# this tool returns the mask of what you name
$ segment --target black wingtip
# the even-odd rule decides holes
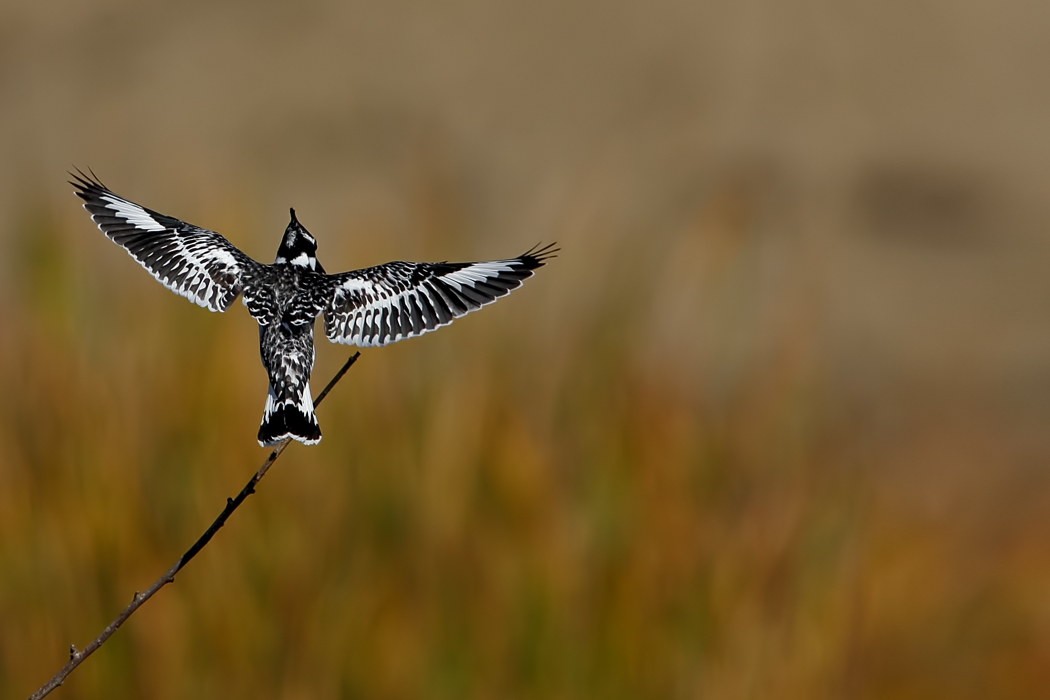
[[[90,174],[85,174],[80,168],[73,166],[73,171],[67,171],[67,173],[72,179],[68,181],[70,185],[74,186],[79,190],[78,194],[94,191],[108,191],[108,189],[93,172],[89,167],[88,172]]]
[[[532,262],[537,267],[544,265],[547,261],[555,257],[561,250],[555,241],[546,245],[538,244],[534,246],[520,256],[520,259]]]
[[[298,222],[294,208],[290,207],[289,212],[290,210],[290,223],[298,224],[300,222]]]

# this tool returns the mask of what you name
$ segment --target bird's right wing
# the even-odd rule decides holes
[[[327,277],[332,289],[329,303],[323,312],[326,336],[333,342],[367,347],[384,345],[432,331],[505,295],[520,285],[558,251],[553,245],[531,250],[513,259],[468,263],[427,263],[395,262]]]
[[[264,267],[240,251],[219,234],[152,211],[116,195],[96,179],[82,174],[73,175],[77,195],[84,200],[84,207],[102,232],[126,251],[168,289],[212,311],[225,311],[241,293],[247,279]]]

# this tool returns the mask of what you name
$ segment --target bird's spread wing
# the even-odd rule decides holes
[[[262,266],[240,251],[219,234],[158,213],[129,201],[111,192],[98,179],[81,174],[73,176],[71,183],[77,190],[76,194],[84,200],[84,206],[102,232],[126,251],[167,288],[212,311],[225,311],[242,291],[246,279]]]
[[[326,336],[333,342],[365,347],[386,345],[436,329],[503,296],[520,285],[558,251],[550,244],[508,260],[466,263],[427,263],[393,262],[378,266],[329,276],[333,292],[324,314]]]

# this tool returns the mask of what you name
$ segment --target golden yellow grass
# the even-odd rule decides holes
[[[1034,697],[1047,682],[1046,646],[1034,632],[1048,573],[1039,538],[1007,529],[985,544],[976,530],[997,518],[897,505],[908,463],[962,465],[997,439],[990,428],[951,432],[936,427],[880,445],[864,411],[830,390],[809,289],[791,244],[769,265],[755,190],[731,176],[712,190],[689,224],[612,242],[586,216],[558,231],[565,251],[515,295],[434,335],[366,353],[320,410],[324,441],[314,449],[294,445],[211,545],[56,692],[67,698],[731,698],[906,697]],[[21,247],[12,303],[5,311],[0,436],[0,694],[27,695],[63,664],[69,643],[84,644],[191,543],[265,456],[253,439],[265,393],[253,323],[239,306],[213,316],[164,291],[98,234],[98,252],[128,269],[110,277],[72,254],[91,224],[37,210]],[[362,232],[317,232],[330,268],[350,237],[367,251]],[[314,385],[322,385],[348,353],[321,340]]]

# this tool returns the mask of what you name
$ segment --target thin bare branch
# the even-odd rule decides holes
[[[183,555],[180,559],[143,592],[136,591],[130,603],[103,631],[82,650],[70,646],[70,659],[48,682],[31,695],[29,700],[39,700],[63,683],[67,676],[95,651],[142,605],[164,586],[174,581],[175,575],[201,551],[247,497],[255,492],[255,487],[289,444],[290,439],[286,439],[277,445],[266,460],[235,498],[228,498],[224,509],[211,525]],[[317,407],[359,357],[360,353],[355,353],[347,361],[318,396],[314,403]]]

